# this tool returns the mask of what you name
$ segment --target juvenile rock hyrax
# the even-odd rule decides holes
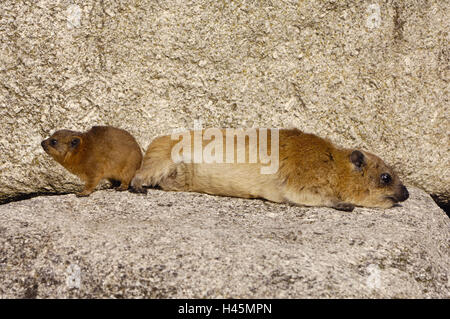
[[[136,171],[140,167],[142,160],[142,153],[140,148],[134,137],[126,131],[118,128],[107,126],[95,126],[85,133],[67,130],[60,130],[56,132],[49,138],[41,142],[43,149],[65,168],[85,182],[85,188],[76,196],[87,196],[93,192],[95,188],[102,179],[107,179],[113,182],[120,182],[120,186],[115,189],[120,191],[127,190],[132,179]]]
[[[405,201],[409,196],[408,191],[394,171],[379,158],[371,153],[363,151],[336,147],[329,141],[312,134],[306,134],[297,129],[266,130],[256,129],[254,134],[249,134],[250,130],[235,130],[231,139],[227,142],[229,130],[213,129],[205,136],[208,130],[187,132],[183,137],[188,140],[188,152],[181,155],[180,146],[182,139],[163,136],[154,139],[148,148],[141,167],[132,181],[132,189],[137,192],[145,192],[144,186],[160,186],[163,190],[200,192],[218,195],[248,198],[262,198],[275,202],[287,202],[307,206],[325,206],[350,212],[357,206],[388,208],[399,202]],[[279,165],[268,173],[268,158]],[[195,150],[195,141],[201,145],[200,152]]]

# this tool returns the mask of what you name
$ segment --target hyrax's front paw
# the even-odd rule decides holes
[[[333,208],[341,211],[345,211],[350,212],[354,210],[355,207],[356,206],[350,203],[342,202],[337,202],[333,207]]]
[[[82,190],[84,191],[76,193],[76,196],[79,197],[87,197],[93,192],[91,191]]]

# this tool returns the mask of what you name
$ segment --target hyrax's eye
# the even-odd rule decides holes
[[[78,138],[76,138],[71,141],[71,146],[74,147],[78,146],[80,142],[80,139]]]
[[[51,147],[52,146],[56,146],[57,144],[57,140],[55,139],[51,139],[50,142]]]
[[[388,185],[392,180],[392,177],[387,173],[382,173],[380,177],[381,181],[384,185]]]

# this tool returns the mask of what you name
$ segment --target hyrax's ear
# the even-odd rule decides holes
[[[350,156],[350,161],[359,169],[360,169],[364,166],[365,162],[365,158],[363,153],[357,150],[356,150],[352,152]]]
[[[82,138],[78,136],[76,136],[72,138],[70,144],[71,147],[74,148],[78,147],[82,142]]]

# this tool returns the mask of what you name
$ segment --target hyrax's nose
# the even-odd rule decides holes
[[[42,148],[45,149],[46,149],[46,140],[43,140],[41,143]]]
[[[398,201],[404,201],[408,199],[409,197],[409,193],[407,189],[403,184],[401,187],[400,195],[398,199],[400,200]]]

